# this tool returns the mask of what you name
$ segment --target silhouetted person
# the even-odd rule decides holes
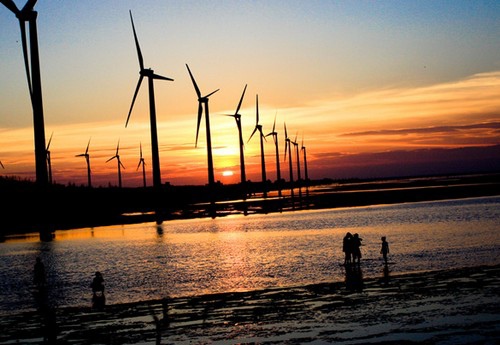
[[[360,246],[361,248],[361,242],[362,240],[357,233],[355,233],[352,238],[350,243],[352,244],[351,248],[352,252],[352,259],[353,263],[360,263],[360,260],[362,256]]]
[[[382,237],[381,238],[382,242],[381,246],[381,250],[380,252],[383,256],[384,262],[386,266],[388,262],[388,258],[387,256],[389,252],[389,245],[387,241],[385,236],[384,236]]]
[[[342,249],[345,255],[344,261],[344,265],[346,265],[351,264],[352,260],[351,258],[352,258],[351,246],[352,234],[349,232],[347,232],[343,239],[343,242]]]
[[[34,267],[34,282],[35,286],[39,289],[45,287],[46,281],[46,276],[45,267],[40,257],[37,257],[36,260]]]
[[[104,286],[104,280],[102,274],[98,271],[97,271],[90,286],[91,286],[93,294],[92,301],[92,306],[94,309],[98,309],[100,310],[104,307],[105,303]]]

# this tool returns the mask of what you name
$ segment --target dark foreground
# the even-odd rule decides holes
[[[45,312],[37,311],[0,317],[0,344],[44,344],[44,334],[48,343],[57,344],[496,344],[500,343],[500,265],[398,275],[381,268],[381,278],[363,280],[354,269],[346,275],[346,281],[236,293],[230,293],[170,299],[129,304],[105,306],[102,311],[91,310],[90,306],[79,308],[49,309]]]

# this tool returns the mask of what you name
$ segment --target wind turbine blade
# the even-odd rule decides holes
[[[214,91],[204,97],[204,98],[208,98],[209,97],[221,89],[218,89]]]
[[[256,126],[253,131],[250,137],[247,142],[249,142],[257,130],[259,128]]]
[[[265,136],[262,131],[262,129],[263,128],[259,127],[259,131],[262,138],[263,137],[266,142],[267,142],[267,140]]]
[[[31,81],[31,77],[29,63],[28,54],[26,34],[25,22],[20,20],[19,22],[20,26],[22,43],[22,47],[24,60],[27,79],[30,95],[31,99],[32,98],[33,92]]]
[[[288,139],[287,131],[286,124],[285,122],[284,124],[285,138],[286,139]]]
[[[53,134],[53,132],[52,132],[47,145],[46,150],[48,151],[50,146]]]
[[[197,143],[198,139],[200,124],[201,124],[202,112],[203,111],[201,102],[199,102],[198,112],[197,121],[196,139],[195,143],[195,147],[197,147]]]
[[[258,99],[258,95],[256,95],[256,125],[258,125],[259,121],[259,114]]]
[[[135,41],[138,57],[140,68],[142,71],[144,68],[143,58],[136,33],[136,32],[132,16],[131,10],[129,10],[131,20],[133,31]]]
[[[275,128],[277,115],[277,111],[276,111],[274,120],[273,125],[272,133],[276,132],[275,131]]]
[[[131,105],[131,107],[130,107],[126,122],[125,127],[127,127],[129,120],[133,107],[134,104],[139,90],[143,79],[143,76],[141,75],[138,81],[138,83],[136,87]]]
[[[22,8],[21,12],[31,11],[34,7],[37,1],[38,0],[28,0],[24,7]]]
[[[173,79],[159,75],[155,74],[152,75],[154,79],[158,79],[163,80],[173,81],[175,79]]]
[[[119,149],[119,140],[117,144],[116,152],[115,156],[118,157]]]
[[[284,161],[286,161],[287,154],[288,144],[289,146],[289,141],[286,139],[285,138],[285,142],[284,157]]]
[[[113,159],[117,158],[117,156],[114,156],[110,158],[106,161],[106,163],[112,160]]]
[[[4,170],[5,168],[2,162],[0,160],[0,165]]]
[[[118,161],[120,165],[124,170],[125,168],[123,164],[122,164],[121,160],[118,159]]]
[[[240,108],[244,97],[247,86],[247,83],[244,88],[243,92],[237,107],[235,114],[238,114]]]
[[[0,0],[0,4],[1,3],[7,7],[10,10],[17,15],[20,11],[12,0]]]
[[[89,138],[88,144],[86,148],[85,154],[88,154],[89,147],[90,143],[90,139]]]
[[[142,144],[140,141],[140,157],[142,160],[143,157],[142,148]]]
[[[188,65],[186,63],[186,66],[188,70],[189,74],[193,84],[198,97],[199,98],[201,98],[201,93],[192,74]]]

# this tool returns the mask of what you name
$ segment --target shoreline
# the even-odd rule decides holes
[[[422,178],[405,178],[390,180],[378,180],[352,183],[317,185],[316,189],[311,186],[310,191],[303,188],[302,199],[293,198],[286,194],[281,198],[275,197],[276,191],[270,192],[268,199],[257,195],[244,200],[227,199],[219,200],[213,206],[208,202],[198,202],[182,203],[176,207],[168,206],[162,212],[160,223],[178,219],[213,218],[236,214],[247,215],[314,209],[367,206],[409,202],[432,201],[494,196],[500,195],[500,173],[483,175],[453,176],[442,176]],[[157,222],[158,217],[153,210],[137,204],[137,200],[150,200],[158,195],[150,195],[151,191],[138,189],[128,190],[81,190],[76,194],[58,192],[52,196],[61,203],[58,208],[54,204],[48,214],[54,214],[49,221],[45,215],[40,218],[34,216],[26,217],[33,212],[29,209],[20,215],[18,208],[14,207],[0,227],[0,242],[3,236],[37,232],[45,239],[49,240],[52,231],[122,224],[135,224],[149,222]],[[127,211],[110,208],[113,198],[117,198],[126,203],[130,203]],[[90,197],[97,198],[103,205],[95,205],[88,210]],[[38,220],[43,222],[44,218],[46,223],[39,225],[34,224]],[[74,199],[79,193],[83,193],[79,199]],[[177,194],[173,193],[174,202]]]
[[[53,313],[30,312],[0,316],[0,327],[5,330],[0,337],[0,344],[29,343],[42,344],[43,333],[55,335],[58,344],[92,344],[96,343],[117,344],[233,344],[237,343],[272,344],[300,344],[310,342],[325,344],[385,343],[416,344],[456,343],[461,344],[494,344],[500,340],[500,265],[484,266],[391,275],[390,271],[379,278],[362,279],[353,272],[353,281],[337,281],[289,287],[280,287],[244,292],[233,292],[108,305],[101,311],[91,310],[90,306],[53,309]]]

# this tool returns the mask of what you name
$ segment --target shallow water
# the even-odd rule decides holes
[[[160,226],[152,223],[99,227],[57,231],[53,240],[49,242],[40,241],[38,234],[9,237],[0,246],[0,314],[35,308],[32,286],[33,265],[37,256],[41,257],[47,268],[49,301],[53,306],[90,306],[91,293],[89,285],[96,270],[101,271],[105,279],[107,303],[111,304],[178,296],[200,295],[208,293],[251,290],[269,287],[288,286],[344,280],[342,239],[346,232],[357,233],[363,238],[361,270],[364,278],[383,276],[383,266],[380,253],[380,236],[387,236],[390,247],[391,274],[500,263],[500,196],[457,200],[336,209],[301,211],[246,216],[233,216],[211,219],[178,220],[166,222]]]

